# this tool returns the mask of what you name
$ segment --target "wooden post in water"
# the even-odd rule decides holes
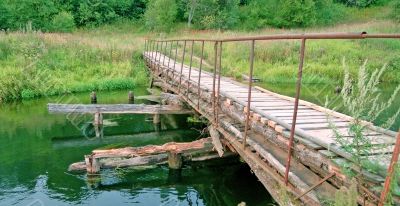
[[[159,124],[161,122],[160,118],[160,114],[154,114],[153,119],[153,124]]]
[[[181,169],[182,165],[182,158],[181,153],[176,152],[172,151],[169,151],[168,154],[168,164],[170,169]]]
[[[94,115],[94,120],[93,124],[96,126],[103,125],[103,120],[102,113],[98,112],[97,111]]]
[[[89,174],[92,174],[99,173],[100,169],[100,165],[98,161],[98,160],[91,155],[85,155],[85,159],[86,169]]]
[[[128,103],[130,104],[134,104],[134,93],[131,91],[129,91],[128,94]]]
[[[97,96],[95,91],[92,91],[91,96],[90,94],[91,103],[93,104],[97,104]]]

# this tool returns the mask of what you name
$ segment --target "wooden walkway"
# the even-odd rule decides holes
[[[220,91],[216,90],[218,112],[217,129],[223,135],[228,145],[238,152],[249,165],[260,180],[278,203],[283,204],[279,185],[282,185],[282,178],[284,174],[288,140],[293,116],[294,102],[293,98],[274,93],[259,87],[252,87],[250,132],[247,139],[248,148],[243,149],[241,145],[244,134],[243,130],[248,96],[248,87],[229,78],[221,77],[220,82]],[[294,159],[291,166],[289,179],[291,185],[287,190],[294,197],[299,196],[324,178],[332,174],[331,180],[323,183],[312,191],[297,200],[292,199],[295,205],[298,200],[300,204],[315,205],[321,205],[324,199],[332,199],[337,189],[342,186],[348,186],[350,179],[339,169],[341,165],[349,163],[352,158],[340,145],[336,140],[332,126],[336,127],[344,137],[353,138],[348,133],[349,124],[354,118],[305,101],[300,100],[295,133]],[[160,86],[178,94],[201,114],[211,120],[215,119],[212,108],[213,104],[212,99],[213,86],[218,84],[214,82],[212,73],[202,71],[199,85],[199,69],[185,65],[157,52],[144,52],[144,58],[155,79],[162,82]],[[365,133],[373,144],[385,145],[367,154],[372,159],[384,156],[382,164],[383,168],[387,168],[394,146],[396,133],[374,126],[370,123],[365,122],[368,128]],[[368,184],[373,185],[381,185],[384,180],[384,170],[380,176],[366,171],[360,171],[370,178]],[[375,205],[381,192],[361,187],[362,193],[369,194],[367,201]],[[198,90],[202,90],[199,95]]]

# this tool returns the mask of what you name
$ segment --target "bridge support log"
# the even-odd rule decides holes
[[[69,166],[69,171],[86,171],[89,173],[98,173],[101,168],[114,168],[148,166],[164,164],[168,164],[173,169],[178,169],[182,167],[183,163],[194,161],[201,161],[219,158],[219,155],[214,152],[211,138],[205,138],[190,142],[181,143],[175,142],[170,142],[163,145],[151,145],[140,147],[131,147],[103,150],[96,150],[92,151],[92,154],[85,156],[85,161],[74,163]],[[236,155],[231,152],[226,152],[223,157],[228,157]]]

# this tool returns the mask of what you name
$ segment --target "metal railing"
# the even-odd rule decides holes
[[[193,53],[193,48],[196,43],[201,43],[201,50],[199,70],[199,75],[197,81],[198,91],[197,109],[200,109],[200,94],[201,76],[203,68],[204,50],[205,43],[209,43],[214,44],[214,59],[212,95],[213,124],[218,127],[219,104],[220,92],[221,67],[222,49],[223,43],[232,42],[250,42],[250,48],[248,82],[248,90],[247,105],[243,145],[245,150],[248,133],[250,129],[249,122],[250,118],[254,65],[255,47],[256,41],[301,40],[301,45],[299,55],[299,61],[297,78],[296,83],[293,116],[291,125],[286,124],[287,129],[290,129],[290,133],[288,147],[288,151],[284,181],[287,186],[294,142],[294,136],[296,133],[296,125],[300,94],[301,92],[302,76],[307,40],[350,39],[400,39],[400,34],[368,34],[365,32],[357,33],[321,33],[311,34],[285,34],[230,38],[214,39],[179,39],[157,40],[146,39],[145,44],[145,51],[148,52],[154,51],[159,54],[158,65],[161,65],[161,51],[165,43],[164,54],[168,53],[166,50],[168,44],[170,44],[169,51],[168,66],[169,68],[174,42],[175,44],[175,50],[173,69],[174,68],[173,76],[175,72],[179,44],[183,44],[183,48],[180,67],[178,91],[180,91],[182,83],[182,75],[185,59],[187,42],[191,42],[191,47],[189,67],[188,86],[187,96],[189,93],[189,84],[191,76]],[[393,165],[397,163],[400,149],[400,135],[397,135],[397,139],[393,153],[393,156],[389,167],[384,189],[381,194],[381,199],[379,204],[382,205],[385,201],[393,172]],[[151,59],[154,60],[154,52],[151,52]],[[165,67],[165,54],[162,64]],[[160,66],[156,69],[159,73]]]

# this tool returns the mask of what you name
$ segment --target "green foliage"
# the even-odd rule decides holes
[[[315,24],[316,20],[316,13],[315,4],[313,0],[283,0],[278,9],[275,20],[274,24],[279,27],[291,27],[296,26],[303,27]]]
[[[75,24],[74,19],[72,14],[68,12],[63,11],[58,14],[54,16],[51,22],[50,31],[57,32],[72,32],[75,28],[76,27]]]
[[[278,27],[305,27],[313,25],[328,25],[337,22],[343,15],[344,11],[344,7],[335,3],[331,0],[287,0],[283,1],[271,0],[253,0],[248,5],[241,8],[241,20],[242,20],[244,29],[258,29],[269,26]]]
[[[44,38],[39,34],[25,34],[5,35],[0,33],[0,63],[3,67],[0,71],[0,102],[11,101],[21,99],[27,99],[42,96],[52,95],[75,92],[82,92],[96,90],[112,90],[133,88],[139,85],[144,85],[147,81],[147,75],[140,51],[132,52],[128,52],[122,47],[102,45],[97,42],[95,43],[101,47],[92,47],[87,44],[95,44],[84,39],[80,39],[79,42],[71,41],[66,42],[60,41],[58,34],[49,34]]]
[[[374,151],[388,147],[387,143],[379,138],[372,138],[365,135],[366,131],[369,129],[369,125],[364,121],[371,122],[375,122],[379,118],[383,120],[382,113],[391,106],[400,92],[400,86],[397,87],[389,99],[385,102],[380,103],[381,94],[378,87],[381,78],[386,70],[386,66],[384,66],[380,69],[376,69],[370,76],[366,69],[366,62],[361,66],[358,73],[357,80],[352,78],[344,61],[343,62],[345,69],[345,75],[343,87],[340,96],[343,101],[343,106],[347,113],[354,118],[349,124],[346,134],[344,134],[338,130],[331,121],[329,126],[333,129],[336,140],[344,151],[350,154],[355,165],[360,175],[361,180],[363,180],[362,171],[366,170],[370,172],[377,173],[382,169],[379,164],[380,160],[371,161],[367,155]],[[395,120],[400,115],[400,108],[398,111],[388,117],[382,127],[389,128],[393,125]],[[380,144],[373,144],[374,140],[376,142],[380,142]],[[351,138],[346,137],[351,135]]]
[[[33,29],[37,30],[41,29],[46,31],[48,27],[52,16],[58,13],[57,5],[52,1],[44,0],[34,0],[36,1],[28,0],[15,1],[11,0],[4,0],[0,2],[0,10],[5,13],[1,13],[0,21],[2,29],[12,29],[14,30],[23,28],[27,24],[31,24]]]
[[[196,28],[201,29],[225,29],[232,28],[238,24],[239,20],[239,0],[228,0],[224,1],[210,0],[198,0],[197,5],[194,12],[193,22]]]
[[[146,11],[144,16],[145,20],[145,25],[149,30],[158,31],[169,31],[171,28],[176,19],[178,8],[176,3],[175,0],[153,0],[155,1],[150,1],[148,8]]]
[[[116,20],[124,18],[131,19],[139,19],[144,13],[146,6],[146,0],[65,0],[61,1],[57,0],[24,0],[18,1],[8,0],[0,1],[0,29],[4,29],[19,30],[29,23],[34,30],[53,31],[55,26],[57,30],[64,32],[59,25],[65,25],[72,26],[70,16],[63,23],[61,17],[72,15],[76,25],[81,26],[99,25],[106,23],[110,23]]]
[[[400,22],[400,0],[396,0],[395,2],[394,0],[394,3],[392,7],[393,9],[391,15],[393,19],[397,22]]]
[[[370,6],[376,4],[380,3],[383,0],[336,0],[337,2],[342,3],[348,6],[354,6],[362,8]]]
[[[357,200],[358,195],[357,188],[357,181],[353,178],[351,182],[351,184],[349,188],[347,188],[343,187],[338,190],[335,195],[335,199],[334,206],[356,206],[358,205]]]

